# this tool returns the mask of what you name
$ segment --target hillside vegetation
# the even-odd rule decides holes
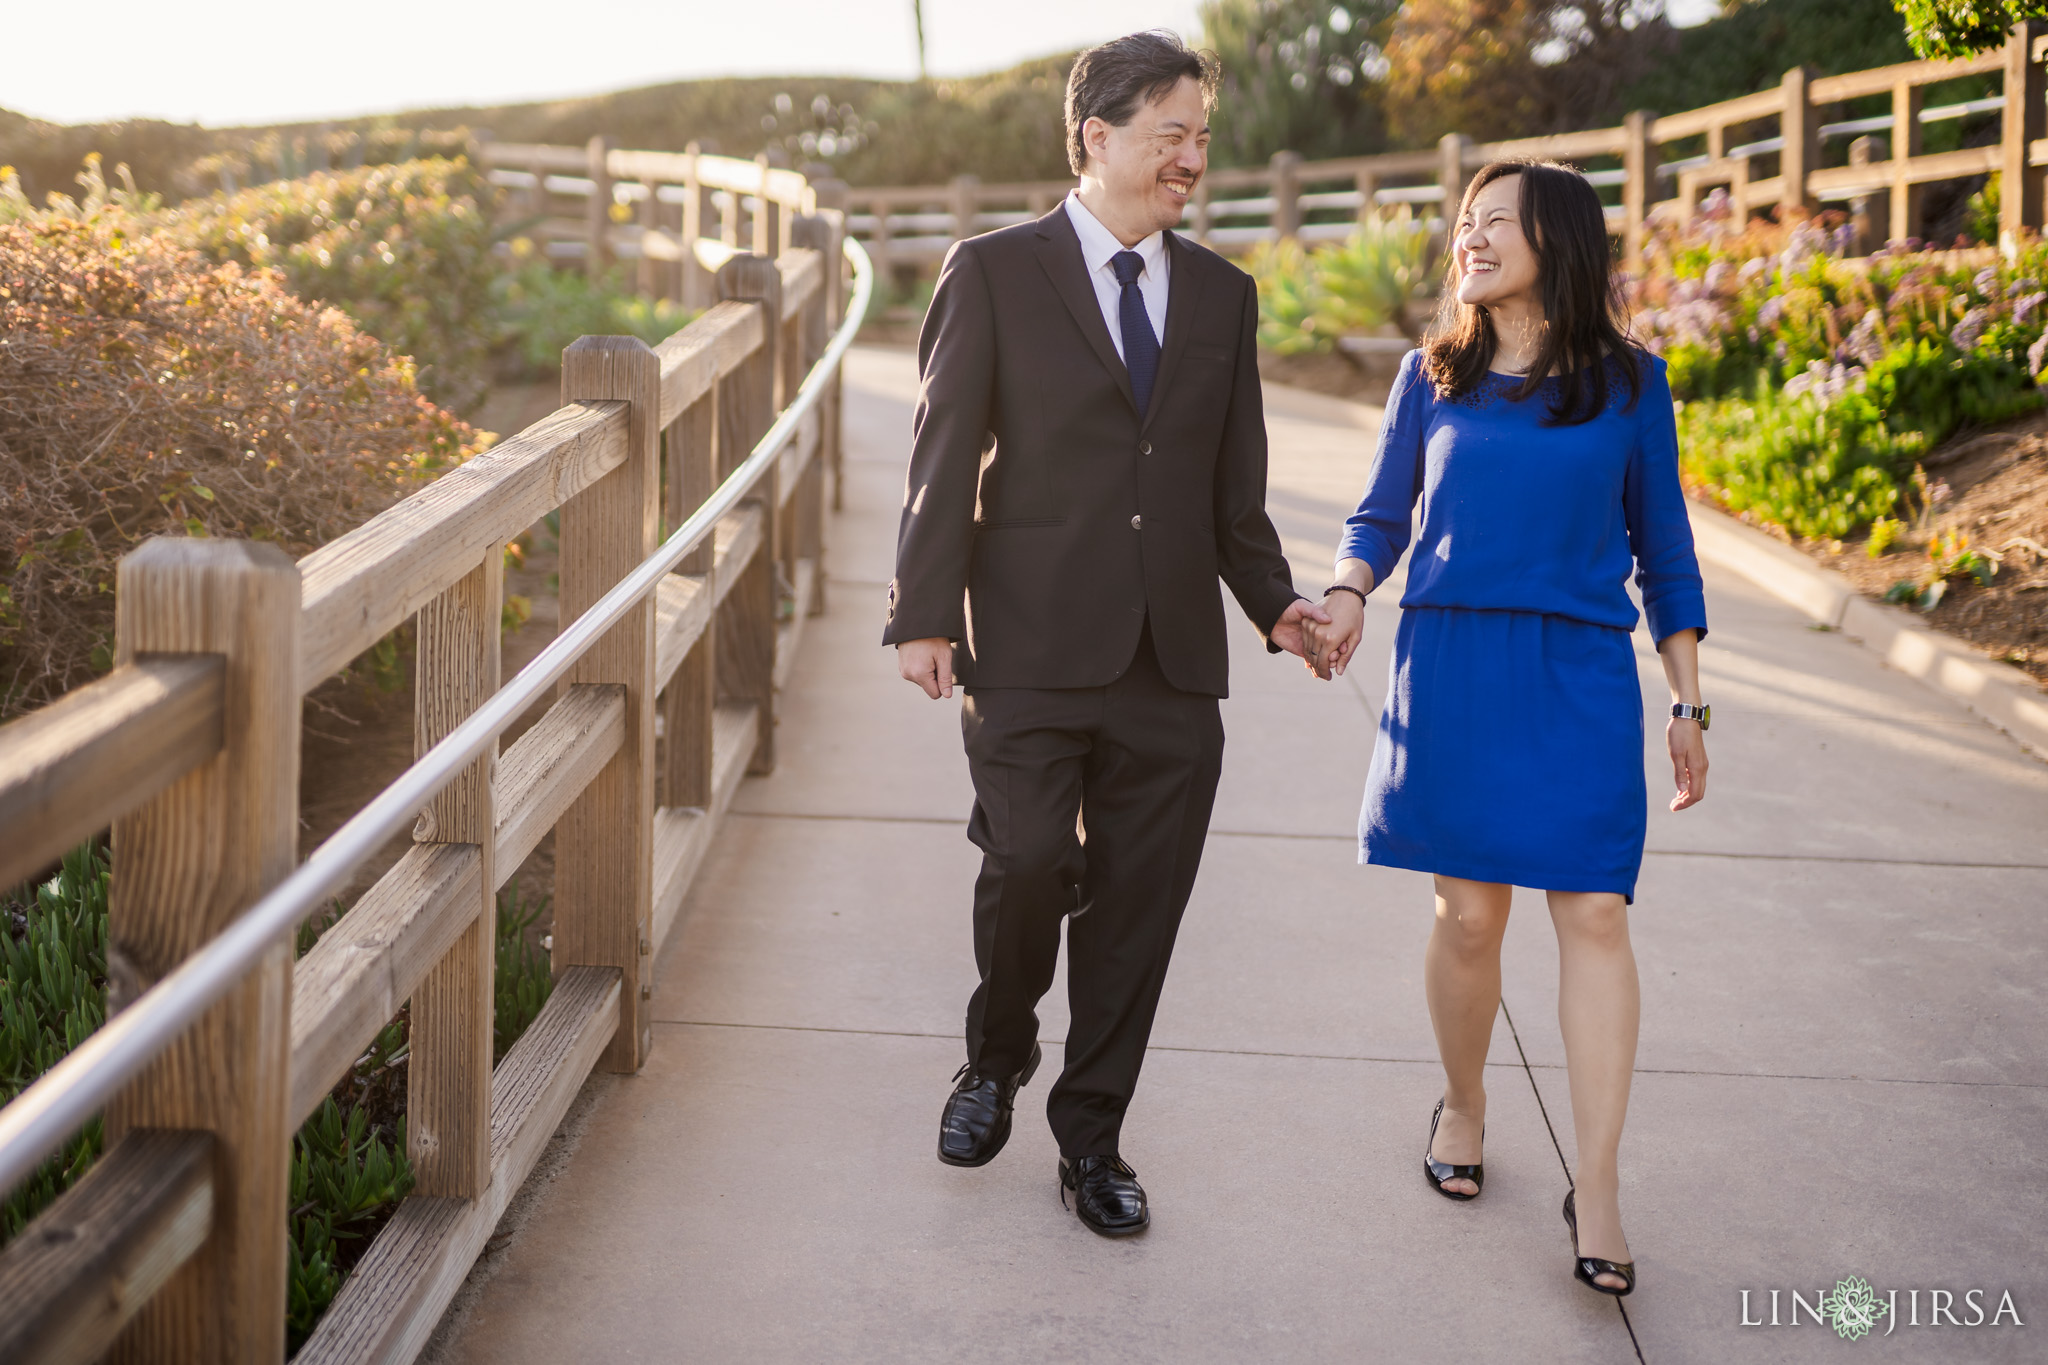
[[[694,139],[707,150],[748,157],[773,147],[795,166],[821,162],[855,185],[939,183],[966,172],[997,182],[1065,176],[1060,120],[1068,54],[1041,58],[986,76],[921,82],[804,76],[683,81],[573,99],[482,107],[436,108],[325,123],[212,129],[147,120],[63,127],[0,110],[0,164],[13,164],[32,197],[66,191],[87,152],[130,167],[139,186],[174,200],[323,169],[458,153],[474,130],[500,140],[578,144],[601,132],[623,146],[680,150]],[[1419,2],[1400,11],[1401,35],[1392,5],[1326,0],[1213,0],[1204,11],[1227,70],[1214,154],[1218,165],[1257,163],[1283,148],[1314,156],[1373,152],[1434,137],[1439,121],[1484,138],[1614,122],[1631,107],[1674,112],[1770,85],[1797,63],[1827,74],[1912,59],[1891,0],[1765,0],[1731,5],[1727,17],[1690,29],[1655,28],[1617,53],[1594,47],[1547,67],[1532,53],[1540,21],[1573,6],[1529,0],[1488,0],[1521,27],[1525,41],[1465,52],[1454,32],[1447,37],[1458,63],[1475,60],[1466,89],[1436,92],[1433,112],[1404,97],[1398,119],[1386,117],[1385,55],[1422,40],[1412,31],[1438,10],[1453,29],[1459,6]],[[1483,97],[1488,89],[1521,92],[1505,105]],[[1527,99],[1532,81],[1555,98]]]

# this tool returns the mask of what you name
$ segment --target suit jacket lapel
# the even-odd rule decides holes
[[[1062,203],[1037,221],[1037,255],[1042,268],[1102,364],[1109,370],[1134,412],[1137,407],[1127,370],[1120,358],[1110,336],[1080,248],[1080,242]]]
[[[1177,235],[1169,230],[1164,235],[1169,260],[1166,329],[1159,366],[1146,412],[1141,423],[1141,432],[1161,409],[1163,396],[1171,384],[1178,362],[1186,348],[1194,314],[1200,298],[1202,283],[1194,268],[1192,254]]]

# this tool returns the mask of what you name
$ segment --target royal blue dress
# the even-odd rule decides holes
[[[1347,524],[1338,557],[1363,559],[1381,584],[1408,545],[1416,502],[1422,504],[1382,715],[1360,818],[1361,862],[1548,890],[1634,894],[1646,829],[1643,707],[1631,637],[1638,615],[1624,585],[1633,568],[1653,639],[1690,628],[1706,634],[1704,597],[1679,475],[1673,406],[1662,360],[1641,354],[1643,389],[1633,405],[1625,382],[1615,379],[1601,415],[1576,426],[1547,421],[1555,378],[1528,401],[1511,399],[1522,380],[1489,373],[1470,394],[1441,401],[1410,351],[1391,391],[1364,497]]]

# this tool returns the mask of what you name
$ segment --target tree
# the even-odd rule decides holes
[[[928,79],[926,52],[926,41],[921,0],[912,0],[913,18],[918,60],[918,73],[920,81]]]
[[[1200,9],[1204,43],[1219,56],[1223,70],[1223,87],[1213,143],[1217,159],[1224,164],[1256,164],[1283,148],[1314,157],[1373,151],[1386,145],[1375,88],[1385,69],[1384,46],[1399,0],[1206,0]]]
[[[1904,20],[1908,42],[1917,54],[1926,59],[1963,57],[2001,46],[2011,28],[2024,20],[2048,18],[2048,0],[1892,0]]]
[[[1402,145],[1423,145],[1453,130],[1483,140],[1566,130],[1617,117],[1618,94],[1636,81],[1673,41],[1662,0],[1409,0],[1393,25],[1385,54],[1387,67],[1382,93],[1391,132]]]

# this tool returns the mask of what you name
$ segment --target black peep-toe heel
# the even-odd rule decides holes
[[[1483,1187],[1483,1162],[1463,1165],[1438,1161],[1432,1155],[1434,1138],[1445,1104],[1441,1097],[1433,1113],[1429,1143],[1425,1149],[1425,1179],[1437,1192],[1447,1198],[1463,1201],[1474,1199]],[[1476,1186],[1472,1193],[1455,1192],[1444,1188],[1444,1182],[1453,1179],[1468,1179]],[[1485,1129],[1482,1124],[1482,1142]]]
[[[1574,1277],[1597,1292],[1616,1297],[1626,1296],[1632,1292],[1636,1282],[1634,1262],[1619,1263],[1599,1258],[1583,1256],[1579,1254],[1575,1213],[1575,1190],[1567,1193],[1563,1207],[1563,1215],[1570,1230],[1574,1260]],[[1624,1287],[1618,1289],[1598,1282],[1595,1277],[1601,1274],[1614,1274],[1626,1281]]]

